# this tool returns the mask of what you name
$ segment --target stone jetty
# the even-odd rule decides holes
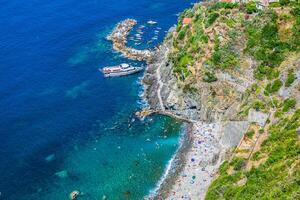
[[[108,40],[112,41],[113,45],[113,49],[121,53],[126,57],[130,59],[141,61],[151,62],[153,57],[153,53],[152,51],[147,49],[143,50],[140,50],[125,46],[127,45],[127,38],[130,32],[137,23],[137,21],[133,19],[127,19],[123,21],[117,24],[117,25],[112,32],[107,37]]]

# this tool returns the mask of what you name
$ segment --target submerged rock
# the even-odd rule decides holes
[[[69,174],[67,170],[61,170],[63,171],[56,172],[55,175],[60,178],[68,178],[69,176]]]
[[[48,155],[46,158],[45,156],[45,161],[48,162],[50,162],[54,160],[55,158],[55,154],[52,154]]]
[[[103,195],[102,198],[102,200],[107,200],[108,199],[106,195]]]

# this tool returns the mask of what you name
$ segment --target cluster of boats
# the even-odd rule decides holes
[[[144,33],[144,29],[147,27],[144,25],[142,25],[137,28],[136,34],[132,35],[134,36],[129,37],[129,41],[130,40],[134,42],[134,45],[138,46],[142,44],[141,39],[142,41],[142,37]],[[153,42],[158,39],[158,35],[161,29],[160,27],[156,27],[154,31],[154,35],[148,42],[147,40],[147,44],[151,44]],[[154,25],[158,23],[156,22],[151,20],[147,22],[147,24]]]

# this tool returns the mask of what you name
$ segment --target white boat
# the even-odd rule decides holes
[[[153,25],[158,23],[156,22],[151,20],[147,22],[148,24]]]
[[[122,63],[122,64],[115,66],[100,68],[99,69],[104,75],[104,77],[113,77],[124,76],[132,74],[137,73],[143,70],[143,67],[135,67],[125,63]]]

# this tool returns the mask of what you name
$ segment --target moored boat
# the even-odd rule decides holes
[[[149,20],[151,21],[146,22],[151,25],[157,24],[157,22],[155,21]]]
[[[100,68],[99,69],[104,75],[106,77],[113,77],[124,76],[132,74],[137,73],[143,70],[143,67],[138,67],[132,66],[128,64],[124,63],[121,64],[116,66],[115,66]]]

